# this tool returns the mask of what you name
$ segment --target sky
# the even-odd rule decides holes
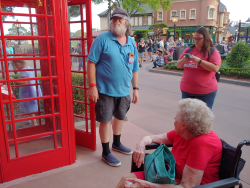
[[[240,21],[245,22],[250,16],[250,10],[249,12],[250,4],[250,0],[221,0],[221,2],[225,5],[226,5],[228,12],[230,12],[229,19],[233,21],[237,21],[242,20]],[[105,3],[99,5],[95,5],[93,2],[92,5],[92,27],[95,28],[99,28],[100,30],[100,19],[97,14],[98,14],[108,9],[108,5],[109,4]]]
[[[229,13],[230,11],[229,19],[233,21],[237,21],[242,20],[240,21],[244,22],[250,17],[250,13],[249,9],[250,5],[250,0],[221,0],[222,3],[225,4],[228,10]],[[100,31],[100,19],[98,15],[98,14],[108,9],[108,3],[104,3],[97,5],[96,6],[93,2],[92,4],[92,27],[94,28],[98,28]],[[8,33],[8,28],[12,27],[11,26],[11,24],[5,24],[5,29],[4,27],[5,33]],[[72,32],[74,32],[79,29],[76,26],[73,30],[72,28]],[[12,21],[11,17],[5,20],[8,21]],[[27,21],[25,20],[20,18],[19,21]],[[23,12],[24,10],[23,11],[20,7],[20,11]],[[18,19],[18,17],[15,18]]]

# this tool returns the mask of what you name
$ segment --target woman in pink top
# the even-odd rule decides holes
[[[215,73],[219,70],[221,63],[221,58],[219,52],[215,49],[212,54],[210,52],[212,46],[214,48],[210,35],[207,29],[203,27],[199,27],[195,32],[193,39],[195,44],[191,46],[192,50],[188,53],[192,56],[188,58],[183,55],[190,49],[189,48],[185,49],[179,59],[177,63],[177,68],[183,68],[184,70],[182,79],[180,84],[180,88],[182,92],[182,98],[196,98],[205,102],[209,108],[213,109],[212,108],[214,101],[218,88],[218,84],[215,77]]]
[[[133,153],[133,160],[139,168],[144,163],[145,151],[145,146],[154,143],[161,143],[173,145],[171,152],[175,159],[175,181],[180,185],[166,184],[156,184],[145,181],[144,175],[144,171],[134,172],[123,176],[117,186],[117,188],[124,188],[124,184],[136,184],[138,185],[133,187],[162,188],[182,188],[193,187],[217,181],[219,180],[219,169],[221,161],[222,151],[222,144],[220,139],[212,129],[212,127],[214,116],[212,112],[203,101],[195,99],[183,99],[179,101],[178,109],[175,119],[174,126],[174,130],[167,133],[155,135],[146,136],[136,145],[136,149]],[[125,185],[125,188],[130,187]]]

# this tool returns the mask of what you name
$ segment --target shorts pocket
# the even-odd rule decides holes
[[[127,110],[126,113],[130,108],[131,98],[129,94],[128,96],[125,97],[126,99]]]
[[[96,114],[101,114],[102,115],[106,113],[105,102],[103,99],[99,98],[97,101],[96,105],[95,106],[95,110]]]

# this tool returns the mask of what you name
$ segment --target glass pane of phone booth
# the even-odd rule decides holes
[[[56,51],[57,45],[55,41],[55,17],[53,9],[53,1],[49,0],[40,0],[36,1],[30,0],[25,0],[26,4],[21,3],[17,6],[12,6],[6,1],[2,1],[1,10],[1,25],[0,56],[0,79],[2,98],[2,114],[5,124],[4,129],[7,136],[6,142],[9,160],[20,158],[24,156],[55,149],[62,147],[62,135],[59,102],[60,99],[57,72],[57,56]]]
[[[86,9],[84,4],[82,5],[78,5],[68,6],[69,18],[70,41],[71,55],[71,64],[72,76],[73,98],[74,114],[75,128],[82,131],[87,132],[91,132],[90,121],[90,112],[89,101],[87,97],[88,89],[87,71],[86,67],[87,63],[87,39],[86,41],[87,34],[86,29],[87,31],[86,20]]]
[[[88,45],[86,44],[91,44],[92,41],[91,36],[87,31],[89,30],[88,16],[90,13],[89,9],[85,7],[90,7],[87,2],[86,4],[72,5],[69,4],[68,8],[69,26],[69,38],[71,62],[72,85],[73,95],[74,120],[75,128],[76,144],[96,151],[95,136],[95,130],[94,105],[89,101],[88,96],[88,88],[87,67]]]

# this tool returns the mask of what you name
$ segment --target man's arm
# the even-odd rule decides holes
[[[138,88],[138,71],[134,72],[133,73],[133,83],[134,81],[133,86]],[[138,100],[138,90],[136,89],[134,90],[133,91],[133,96],[132,103],[136,104]]]
[[[96,84],[96,64],[88,60],[87,67],[87,72],[89,84]],[[98,91],[96,86],[92,86],[94,87],[89,87],[89,91],[88,95],[89,99],[96,103],[98,98],[99,98]]]

